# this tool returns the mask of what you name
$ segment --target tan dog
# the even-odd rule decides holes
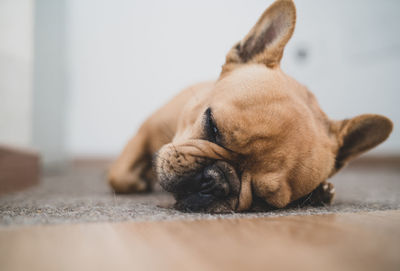
[[[149,118],[130,141],[110,170],[109,181],[115,191],[124,193],[150,190],[157,178],[162,187],[173,194],[177,200],[176,207],[184,210],[214,212],[241,211],[261,206],[281,208],[308,195],[308,202],[312,204],[330,204],[334,195],[333,186],[326,181],[350,160],[381,143],[388,137],[392,129],[392,122],[385,117],[377,115],[363,115],[340,121],[331,121],[320,108],[313,94],[305,87],[281,71],[279,64],[286,44],[294,31],[296,16],[295,6],[291,0],[278,0],[267,9],[245,38],[234,46],[228,53],[219,78],[216,82],[201,83],[185,90]],[[152,170],[152,156],[156,153],[154,166]]]

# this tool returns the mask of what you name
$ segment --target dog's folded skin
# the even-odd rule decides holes
[[[279,64],[286,44],[294,31],[296,16],[294,3],[289,0],[278,0],[268,8],[243,40],[236,44],[228,53],[218,81],[198,84],[183,91],[149,118],[130,141],[109,172],[109,182],[116,192],[126,193],[148,191],[157,180],[165,190],[173,194],[176,200],[175,208],[186,211],[225,212],[281,208],[295,204],[325,205],[331,203],[334,196],[334,186],[326,181],[352,159],[383,142],[392,131],[392,122],[384,116],[367,114],[340,121],[330,120],[321,109],[313,94],[305,87],[281,71]]]

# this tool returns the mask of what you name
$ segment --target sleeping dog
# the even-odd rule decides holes
[[[173,194],[176,200],[176,208],[189,211],[222,212],[243,211],[258,208],[281,208],[306,197],[311,205],[331,204],[334,194],[334,187],[327,180],[352,159],[383,142],[392,131],[392,122],[384,116],[367,114],[339,121],[329,119],[319,106],[315,97],[306,87],[284,73],[279,67],[285,46],[291,37],[295,28],[296,14],[294,3],[289,0],[277,0],[265,11],[250,32],[228,52],[220,76],[216,81],[199,83],[184,90],[144,122],[135,136],[130,140],[120,156],[112,166],[109,173],[109,181],[115,192],[126,193],[149,191],[157,180],[166,191]]]

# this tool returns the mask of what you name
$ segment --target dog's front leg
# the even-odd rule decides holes
[[[140,129],[136,136],[133,137],[128,143],[121,154],[111,167],[109,172],[108,179],[111,186],[118,193],[124,193],[143,192],[151,189],[152,180],[150,180],[152,174],[151,161],[151,155],[147,149],[147,140],[149,138],[145,129]]]
[[[335,190],[333,184],[330,183],[326,181],[324,181],[316,187],[312,192],[296,200],[290,204],[290,207],[294,207],[315,206],[327,206],[332,204],[335,194]]]
[[[326,181],[323,181],[309,196],[309,204],[313,206],[321,206],[330,205],[333,201],[335,194],[335,189],[332,183],[330,183]]]

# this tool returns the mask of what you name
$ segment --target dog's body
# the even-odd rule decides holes
[[[149,118],[129,143],[110,171],[109,179],[112,186],[117,192],[137,192],[150,190],[155,181],[159,180],[162,187],[173,194],[177,201],[176,206],[182,209],[196,211],[220,212],[249,210],[258,202],[264,202],[271,206],[281,208],[311,193],[310,202],[314,204],[331,203],[334,193],[333,185],[325,182],[351,159],[374,147],[386,139],[392,130],[392,122],[385,117],[376,115],[362,115],[349,120],[331,121],[320,108],[313,94],[305,87],[281,71],[279,64],[285,46],[294,31],[295,19],[295,7],[291,0],[278,0],[266,11],[246,37],[232,48],[228,54],[218,81],[198,84],[185,90]],[[152,168],[152,156],[156,153],[156,157]]]

